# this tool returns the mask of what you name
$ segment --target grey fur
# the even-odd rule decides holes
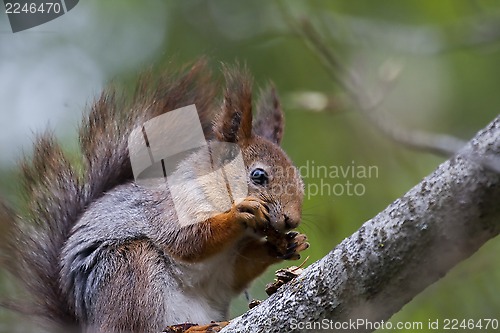
[[[80,127],[80,140],[83,156],[82,169],[74,166],[50,134],[43,135],[36,144],[34,157],[23,162],[23,176],[28,204],[28,215],[19,219],[9,212],[4,219],[17,220],[18,229],[12,247],[21,260],[11,263],[12,269],[33,296],[34,302],[29,311],[47,320],[62,330],[76,327],[84,333],[109,332],[115,333],[136,332],[156,332],[169,325],[187,322],[203,323],[226,319],[230,301],[248,280],[236,281],[235,267],[246,255],[240,253],[248,243],[263,235],[251,231],[239,233],[240,228],[257,227],[264,222],[246,209],[239,211],[236,203],[230,212],[217,212],[227,227],[238,231],[237,237],[231,238],[209,255],[204,252],[213,235],[210,222],[183,226],[179,224],[171,195],[162,179],[155,186],[146,188],[134,183],[127,148],[127,139],[132,129],[153,117],[185,105],[196,104],[206,137],[229,138],[240,145],[248,168],[257,163],[272,173],[275,168],[293,168],[289,159],[275,143],[281,141],[282,115],[280,108],[266,107],[264,115],[277,120],[275,138],[269,128],[262,127],[268,140],[252,135],[251,93],[250,80],[245,71],[240,73],[237,69],[229,69],[224,106],[212,127],[216,106],[215,89],[202,61],[181,74],[165,74],[156,82],[146,75],[139,83],[132,99],[117,98],[112,90],[104,92]],[[302,182],[296,172],[275,178],[274,182],[290,184],[291,193],[269,193],[258,187],[249,186],[250,206],[257,213],[264,209],[271,215],[265,222],[282,231],[299,223],[303,193]],[[187,204],[197,207],[205,203],[213,184],[207,183],[201,191],[187,188]],[[194,154],[178,165],[178,171],[186,180],[196,174],[198,157]],[[276,261],[276,254],[265,253],[257,273]],[[268,243],[259,240],[255,245],[267,249]],[[279,105],[273,90],[272,96],[273,106]],[[299,244],[297,251],[305,249],[308,244]]]

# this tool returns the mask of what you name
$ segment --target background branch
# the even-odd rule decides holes
[[[381,82],[380,86],[385,86],[385,91],[370,94],[366,89],[363,89],[359,75],[353,72],[346,67],[338,57],[327,45],[318,32],[313,26],[309,20],[303,19],[300,25],[295,27],[306,43],[321,60],[334,82],[338,83],[341,87],[349,96],[354,104],[354,108],[363,114],[366,119],[376,128],[386,136],[392,140],[413,149],[422,150],[449,157],[455,154],[460,148],[464,146],[465,142],[449,135],[441,134],[434,134],[422,131],[404,128],[399,124],[378,112],[374,112],[382,105],[385,96],[389,89],[388,85],[382,83],[389,83],[395,79],[397,75],[387,82]],[[289,24],[294,24],[292,18],[288,19]]]
[[[416,25],[375,20],[367,17],[352,16],[336,13],[315,13],[311,16],[320,18],[325,31],[334,38],[338,39],[352,46],[360,46],[369,48],[379,46],[389,49],[410,54],[430,56],[441,55],[461,50],[486,51],[498,46],[500,41],[500,12],[493,10],[479,7],[471,8],[471,14],[468,18],[459,20],[452,24],[446,24],[438,26],[430,24],[424,25]]]
[[[222,332],[298,332],[302,330],[294,324],[298,322],[319,322],[326,319],[341,323],[361,318],[372,322],[387,320],[404,305],[428,286],[442,277],[454,266],[471,255],[485,243],[500,233],[500,177],[497,173],[488,171],[481,165],[470,160],[468,156],[498,156],[500,152],[500,117],[497,117],[491,124],[481,131],[456,156],[439,166],[437,170],[375,217],[367,222],[355,233],[340,244],[325,257],[307,268],[303,274],[285,286],[260,305],[232,321]],[[369,332],[374,330],[367,327],[356,327],[356,332]]]
[[[364,88],[359,74],[345,66],[340,58],[335,54],[309,20],[304,17],[299,24],[289,15],[285,8],[282,8],[286,20],[293,30],[298,34],[321,61],[330,76],[348,95],[354,105],[354,109],[361,113],[374,127],[391,140],[412,149],[428,152],[447,157],[453,156],[465,145],[465,141],[450,135],[431,133],[420,130],[406,128],[378,110],[383,103],[385,97],[390,89],[390,85],[398,77],[399,69],[379,82],[380,91],[371,92]],[[490,170],[500,173],[500,158],[493,156],[480,156],[476,154],[468,157],[481,164]]]

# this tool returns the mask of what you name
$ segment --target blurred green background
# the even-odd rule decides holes
[[[351,1],[202,1],[118,0],[112,1],[82,0],[71,12],[56,20],[29,31],[11,34],[5,13],[0,15],[0,194],[15,203],[19,189],[14,161],[24,153],[29,154],[33,133],[50,126],[70,151],[76,148],[76,128],[82,111],[107,82],[114,81],[127,86],[141,70],[152,66],[159,68],[168,63],[181,64],[207,55],[215,71],[220,70],[220,62],[244,61],[254,76],[256,89],[273,80],[281,97],[286,115],[286,128],[283,146],[297,166],[343,167],[375,167],[377,172],[366,178],[348,176],[332,177],[305,174],[306,196],[301,231],[308,235],[312,247],[304,254],[310,257],[306,265],[321,258],[343,239],[434,170],[445,159],[426,153],[411,151],[385,138],[358,113],[315,55],[287,24],[283,17],[284,10],[297,20],[308,19],[331,42],[328,46],[341,58],[345,66],[360,73],[364,87],[368,92],[381,90],[380,78],[395,71],[399,73],[379,109],[406,128],[449,134],[467,141],[500,112],[500,1],[463,0]],[[500,318],[500,238],[489,242],[476,254],[418,296],[390,320],[394,322],[427,321],[446,318],[467,319]],[[265,299],[264,285],[272,280],[275,266],[257,280],[249,291],[250,298]],[[246,300],[243,295],[233,304],[232,317],[246,311]],[[10,315],[3,313],[0,330],[12,332]],[[347,195],[347,182],[357,186],[358,194]],[[5,282],[3,289],[12,288],[12,283]]]

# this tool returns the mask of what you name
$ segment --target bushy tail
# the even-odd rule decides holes
[[[94,104],[80,127],[79,137],[82,159],[64,153],[51,132],[47,132],[36,139],[33,156],[22,161],[21,166],[26,208],[22,217],[16,215],[4,205],[0,203],[0,220],[13,226],[15,233],[3,250],[8,256],[5,260],[9,269],[22,283],[34,301],[24,310],[35,315],[64,326],[79,326],[59,286],[59,261],[62,248],[73,226],[87,206],[113,187],[130,181],[133,177],[127,146],[129,134],[135,127],[156,116],[185,105],[196,104],[205,134],[210,136],[212,114],[215,110],[217,90],[203,60],[180,72],[168,72],[157,78],[151,73],[143,75],[139,80],[132,98],[119,97],[114,89],[107,89]]]

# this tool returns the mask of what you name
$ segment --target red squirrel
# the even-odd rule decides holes
[[[291,230],[300,225],[303,196],[303,183],[297,170],[280,146],[284,127],[283,115],[275,89],[271,86],[260,93],[255,118],[252,113],[252,81],[246,69],[224,66],[225,85],[221,102],[218,96],[219,84],[213,78],[204,61],[200,61],[177,73],[166,72],[157,79],[145,74],[139,81],[132,97],[120,97],[112,88],[105,90],[82,121],[79,133],[81,156],[77,158],[64,152],[50,131],[37,137],[32,157],[21,161],[21,177],[27,202],[25,214],[17,214],[7,209],[2,210],[0,219],[16,225],[16,234],[10,239],[16,260],[12,260],[11,269],[34,299],[27,309],[55,329],[73,328],[77,331],[89,333],[159,332],[167,326],[186,322],[202,324],[227,320],[230,301],[243,290],[270,265],[281,261],[299,259],[299,253],[308,247],[306,236]],[[149,120],[170,111],[191,104],[196,106],[206,139],[233,143],[239,147],[244,163],[248,195],[224,211],[218,211],[210,217],[187,225],[178,224],[172,196],[162,181],[144,186],[134,180],[127,141],[132,130]],[[202,189],[185,189],[193,209],[206,202],[206,196],[215,185],[209,180],[201,184]],[[177,171],[188,177],[195,174],[199,167],[195,151],[187,160],[178,164]]]

